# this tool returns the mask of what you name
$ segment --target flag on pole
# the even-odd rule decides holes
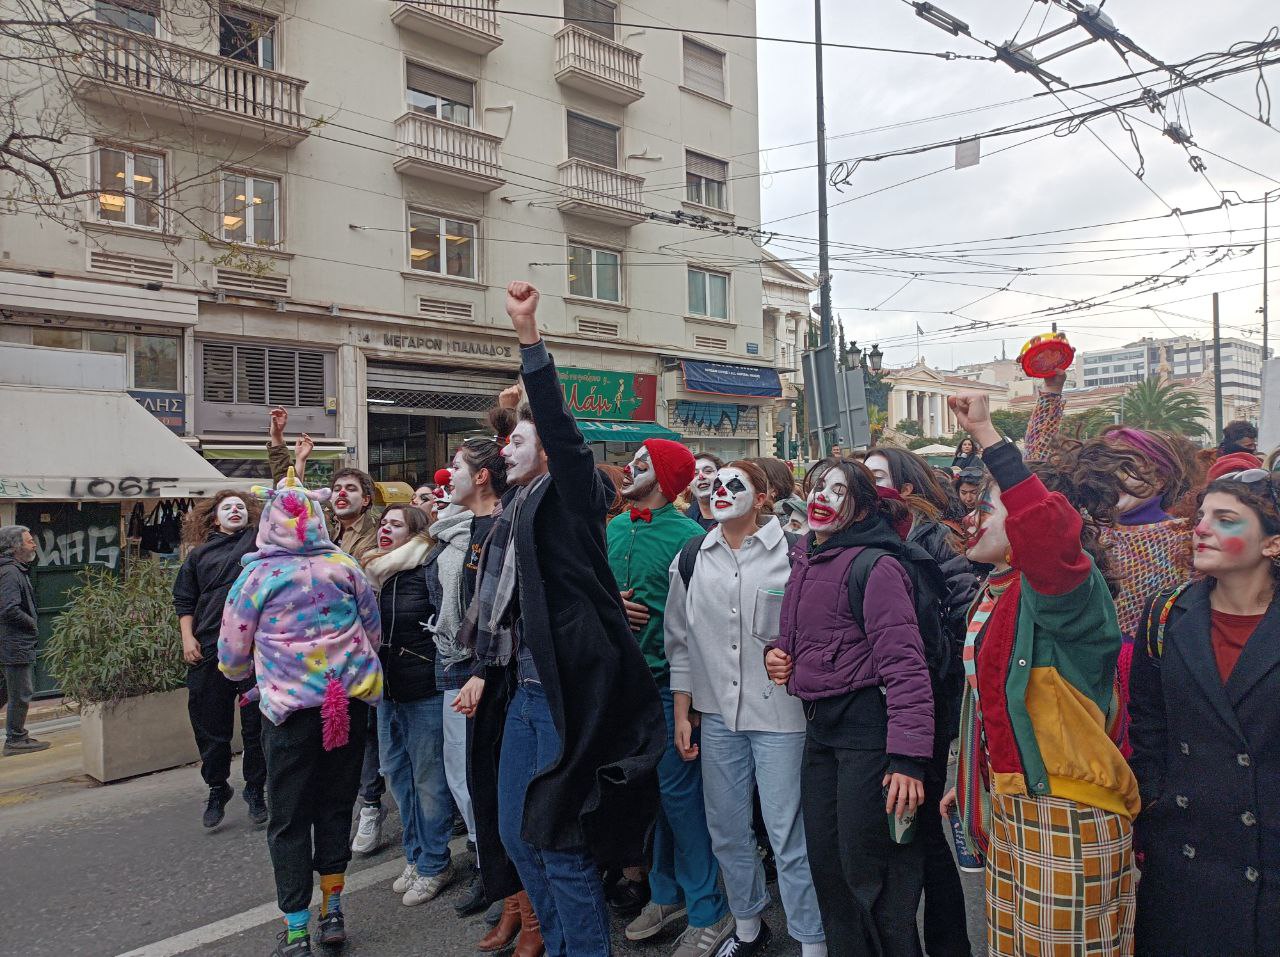
[[[917,322],[917,335],[922,335],[923,331],[919,324]]]

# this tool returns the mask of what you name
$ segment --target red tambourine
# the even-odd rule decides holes
[[[1074,361],[1075,349],[1067,341],[1064,333],[1045,333],[1032,338],[1022,348],[1019,360],[1026,375],[1031,378],[1046,379],[1066,372]]]

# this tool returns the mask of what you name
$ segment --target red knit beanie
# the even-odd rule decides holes
[[[658,484],[665,498],[669,501],[674,501],[691,483],[695,474],[695,460],[691,451],[681,443],[667,439],[652,438],[644,441],[643,445],[649,452],[650,460],[655,472]]]
[[[1262,461],[1256,456],[1242,451],[1220,456],[1208,471],[1206,482],[1213,482],[1224,475],[1236,472],[1262,468]]]

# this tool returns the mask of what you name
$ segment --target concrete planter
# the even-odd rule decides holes
[[[182,688],[174,691],[129,698],[112,705],[85,705],[81,711],[81,731],[85,772],[94,779],[105,783],[194,763],[199,757],[187,711],[188,689]],[[238,719],[233,749],[240,751]]]

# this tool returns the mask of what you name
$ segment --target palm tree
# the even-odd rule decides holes
[[[1208,431],[1202,422],[1207,414],[1197,395],[1188,389],[1152,377],[1137,383],[1111,404],[1109,410],[1113,415],[1118,413],[1123,424],[1137,428],[1181,434],[1193,438],[1207,437]]]
[[[868,422],[872,446],[876,445],[888,425],[887,414],[884,409],[874,405],[869,405],[867,409]]]
[[[1062,433],[1081,440],[1092,438],[1102,434],[1105,429],[1115,423],[1115,413],[1102,407],[1096,407],[1085,411],[1066,415],[1063,422]]]

